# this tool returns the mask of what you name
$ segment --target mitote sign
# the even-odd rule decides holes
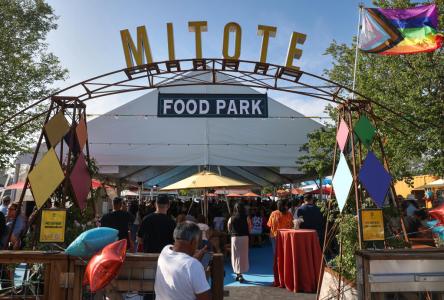
[[[158,117],[227,117],[250,118],[264,118],[268,117],[268,110],[267,95],[263,94],[165,94],[159,93],[158,100]]]

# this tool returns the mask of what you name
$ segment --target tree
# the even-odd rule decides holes
[[[297,162],[300,170],[310,178],[314,178],[319,179],[321,183],[323,178],[326,176],[331,175],[333,159],[333,152],[335,140],[335,127],[326,123],[326,126],[322,127],[318,130],[308,134],[308,143],[304,144],[299,150],[307,154],[300,156]]]
[[[400,117],[387,111],[380,106],[373,105],[374,114],[382,119],[376,126],[383,136],[385,151],[391,166],[391,173],[396,178],[419,174],[429,173],[439,175],[444,174],[444,49],[442,48],[434,52],[410,55],[384,56],[359,52],[357,75],[357,91],[370,98],[375,100],[399,113],[418,125],[414,126]],[[342,44],[333,41],[326,51],[326,55],[331,55],[333,59],[333,66],[324,72],[330,79],[347,86],[352,86],[353,70],[355,55],[355,44],[350,45]],[[414,6],[409,0],[393,0],[391,1],[376,1],[376,6],[404,8]],[[444,0],[437,0],[440,13],[444,11]],[[439,23],[442,31],[444,24],[444,15],[441,14]]]
[[[50,87],[55,81],[65,79],[67,71],[61,67],[58,58],[47,50],[47,45],[44,41],[48,32],[56,28],[56,17],[51,7],[42,0],[1,0],[0,6],[0,122],[7,120],[10,116],[27,106],[33,101],[43,98],[52,93]],[[26,150],[35,138],[35,134],[40,128],[43,119],[38,119],[8,134],[8,130],[22,123],[41,111],[42,107],[37,107],[32,111],[20,116],[7,123],[0,132],[0,168],[7,166],[18,152]]]

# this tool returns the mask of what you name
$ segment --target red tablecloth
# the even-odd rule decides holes
[[[298,230],[288,229],[283,229],[278,231],[276,239],[276,254],[274,258],[274,286],[284,287],[293,292],[316,292],[321,261],[321,252],[319,240],[316,231],[303,229]]]

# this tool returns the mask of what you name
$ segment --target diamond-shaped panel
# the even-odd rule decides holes
[[[375,127],[374,127],[366,116],[361,116],[354,128],[354,130],[360,141],[368,147],[370,146],[373,140],[376,131]]]
[[[335,173],[332,181],[332,185],[335,193],[339,208],[341,212],[344,207],[350,192],[351,186],[353,182],[353,178],[349,168],[345,157],[343,153],[340,153],[340,159]]]
[[[74,127],[70,129],[66,135],[64,136],[64,140],[65,142],[71,150],[74,155],[76,155],[80,152],[81,152],[79,143],[76,137],[75,131],[76,125],[74,125]]]
[[[381,163],[377,158],[373,152],[369,151],[359,173],[359,179],[373,200],[376,205],[380,208],[383,206],[386,195],[392,179],[390,175]]]
[[[347,142],[349,131],[349,129],[347,125],[343,119],[341,119],[340,123],[336,137],[337,142],[339,147],[342,152],[344,152],[344,149]]]
[[[57,156],[53,148],[50,148],[33,170],[28,174],[28,178],[30,182],[31,186],[32,193],[37,207],[40,208],[48,199],[51,195],[64,179],[64,173],[61,167]]]
[[[85,120],[82,118],[81,118],[78,125],[76,127],[76,134],[80,150],[81,151],[82,151],[86,143],[87,139],[87,129]]]
[[[55,115],[45,124],[44,129],[45,132],[51,147],[55,147],[60,141],[68,131],[70,126],[68,122],[61,111]]]
[[[74,167],[71,172],[70,177],[71,185],[74,193],[75,199],[78,205],[82,210],[86,208],[87,198],[89,192],[91,188],[91,178],[88,169],[86,161],[83,154],[81,152],[76,162]]]

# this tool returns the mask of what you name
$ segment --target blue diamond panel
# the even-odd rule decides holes
[[[377,158],[373,152],[369,151],[361,169],[359,173],[359,179],[365,188],[376,205],[380,208],[383,206],[386,195],[392,179],[390,175],[381,163]]]

